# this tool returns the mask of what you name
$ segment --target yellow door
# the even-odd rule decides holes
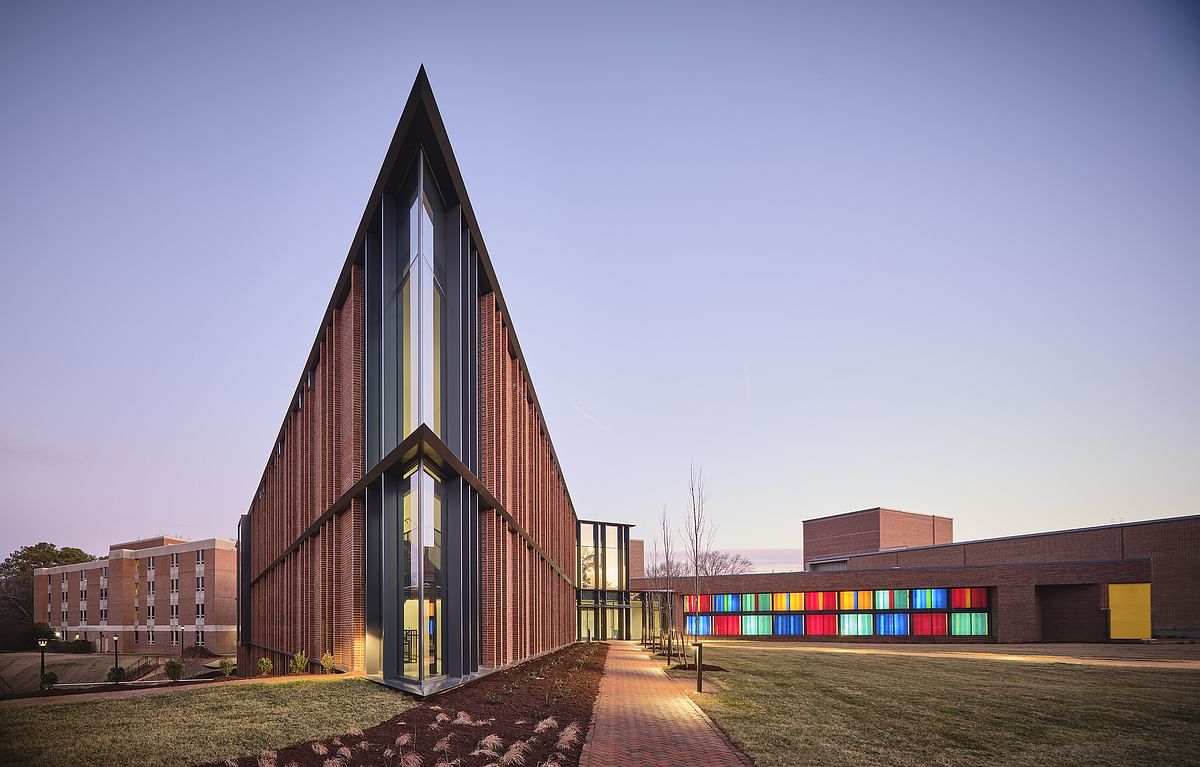
[[[1151,639],[1151,585],[1147,583],[1108,584],[1108,594],[1110,625],[1110,639]]]

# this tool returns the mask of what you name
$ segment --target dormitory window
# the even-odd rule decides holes
[[[147,616],[148,620],[153,620],[155,617],[155,605],[147,605]]]
[[[87,599],[87,593],[86,589],[80,591],[80,601],[86,601]]]
[[[198,628],[195,633],[195,642],[196,646],[204,646],[204,631]]]
[[[147,645],[154,645],[154,632],[151,630],[147,630]]]
[[[196,606],[196,618],[204,618],[204,604],[199,602]]]
[[[64,608],[61,612],[61,621],[65,624],[68,620],[68,611]]]
[[[147,567],[146,569],[147,573],[147,577],[152,578],[154,574],[154,569],[155,567],[154,560],[152,557],[147,559]]]
[[[196,581],[196,590],[200,592],[204,592],[204,576],[197,576]]]
[[[178,552],[171,555],[171,566],[178,566],[179,562],[179,556]]]
[[[155,581],[150,581],[147,585],[147,594],[151,595],[155,594]]]
[[[80,624],[87,624],[87,613],[86,609],[80,610]]]
[[[139,635],[139,631],[135,628],[133,633],[134,637],[134,643],[136,644],[140,643]]]
[[[107,620],[107,608],[100,608],[100,621],[104,624]]]
[[[179,589],[178,586],[179,583],[178,578],[171,578],[171,593],[177,593]]]
[[[170,630],[170,641],[171,645],[178,645],[179,641],[179,631],[175,630]]]
[[[174,604],[170,606],[171,610],[171,615],[169,616],[173,619],[178,619],[179,615],[179,608],[178,604]]]
[[[107,587],[101,587],[100,589],[99,598],[102,600],[106,600],[108,597],[108,591]]]
[[[108,567],[106,566],[102,566],[101,568],[100,577],[104,578],[108,576]]]
[[[205,552],[202,550],[196,550],[196,564],[205,564]]]

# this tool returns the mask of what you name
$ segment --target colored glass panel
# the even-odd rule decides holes
[[[772,594],[768,593],[761,593],[757,595],[757,609],[761,611],[768,611],[773,609]]]
[[[816,636],[837,636],[838,620],[836,615],[827,614],[805,616],[804,627],[805,625],[805,635]]]
[[[771,596],[771,609],[774,611],[786,611],[788,608],[788,595],[785,591],[784,593],[773,593]]]
[[[789,592],[789,610],[795,611],[804,610],[804,592]]]
[[[873,615],[865,613],[852,613],[839,615],[839,634],[846,636],[868,636],[873,634]]]
[[[884,613],[875,615],[876,621],[876,634],[884,636],[901,636],[909,634],[909,623],[910,616],[906,613]]]
[[[700,595],[699,599],[700,605],[699,612],[712,612],[712,595]]]
[[[714,616],[713,630],[715,635],[728,636],[736,636],[741,634],[741,624],[739,616]]]
[[[800,615],[775,615],[773,621],[773,634],[780,636],[797,636],[803,634],[804,616]]]
[[[912,634],[919,636],[943,636],[948,634],[948,621],[946,613],[918,613],[912,615]]]
[[[837,602],[838,592],[832,591],[823,591],[821,592],[806,592],[804,601],[806,610],[814,611],[817,610],[832,610],[837,609]]]
[[[771,616],[767,615],[743,615],[741,618],[741,634],[744,635],[770,636],[772,627]]]
[[[912,605],[913,609],[945,609],[949,606],[948,589],[942,588],[932,588],[930,589],[916,589],[912,590]]]
[[[984,636],[988,634],[987,614],[980,612],[956,613],[950,615],[950,634],[957,636]]]

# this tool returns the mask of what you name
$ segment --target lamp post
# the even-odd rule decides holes
[[[697,640],[693,645],[696,649],[695,657],[697,676],[697,692],[702,692],[703,676],[703,643]]]
[[[119,635],[113,634],[114,650],[114,668],[119,667],[119,654],[118,649]]]
[[[48,639],[43,637],[38,639],[37,642],[40,649],[40,665],[39,690],[44,689],[45,665],[45,649],[48,643]]]

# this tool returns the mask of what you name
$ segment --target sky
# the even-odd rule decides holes
[[[878,506],[954,517],[958,540],[1196,513],[1200,467],[1200,16],[1188,4],[1146,1],[595,4],[225,3],[74,3],[10,0],[0,7],[0,324],[5,329],[0,394],[0,555],[43,539],[103,554],[113,542],[158,534],[231,537],[253,494],[418,67],[425,64],[507,301],[578,515],[633,523],[649,539],[663,507],[681,529],[690,464],[703,468],[718,547],[763,552],[763,563],[788,560],[807,518]]]

